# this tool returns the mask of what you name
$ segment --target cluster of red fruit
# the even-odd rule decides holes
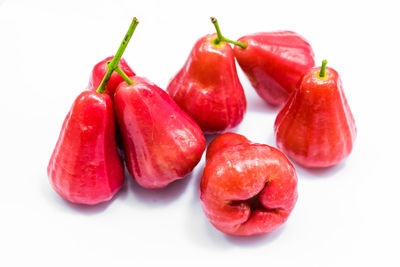
[[[302,165],[309,167],[325,167],[334,165],[346,157],[351,151],[356,134],[354,120],[343,92],[340,79],[336,71],[327,67],[324,60],[322,67],[314,67],[313,51],[308,43],[294,32],[259,33],[243,37],[236,42],[222,36],[216,18],[211,18],[218,34],[206,35],[196,43],[186,63],[169,85],[166,92],[146,79],[137,76],[121,57],[138,22],[135,17],[115,57],[106,58],[94,67],[88,89],[78,96],[66,118],[48,167],[48,175],[57,193],[71,202],[91,205],[110,200],[124,183],[123,159],[129,172],[139,185],[150,189],[161,188],[191,172],[201,159],[206,145],[204,133],[221,133],[239,124],[243,118],[246,107],[245,94],[236,72],[235,58],[260,96],[271,105],[284,105],[276,118],[275,131],[277,145],[285,154],[276,149],[267,145],[250,142],[246,137],[233,133],[225,133],[214,139],[207,149],[206,162],[200,187],[202,207],[206,215],[215,227],[225,233],[244,236],[269,232],[284,223],[293,209],[297,199],[297,176],[294,168],[285,155]],[[233,50],[229,43],[235,44]]]

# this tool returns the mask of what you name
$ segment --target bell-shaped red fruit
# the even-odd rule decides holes
[[[238,42],[246,44],[245,48],[234,46],[234,54],[240,66],[261,98],[271,105],[280,105],[285,103],[289,97],[290,93],[295,89],[297,83],[300,79],[310,68],[314,66],[314,53],[309,43],[302,36],[290,31],[280,31],[276,32],[265,32],[257,33],[245,36],[239,39]]]
[[[91,90],[96,91],[102,81],[104,76],[105,76],[108,69],[107,62],[110,62],[115,56],[110,56],[95,65],[92,71],[91,76],[89,82],[88,89]],[[120,83],[124,81],[124,80],[117,72],[113,72],[107,84],[106,88],[104,92],[108,94],[113,98],[116,89]],[[118,61],[118,65],[126,75],[130,76],[134,76],[135,74],[124,59],[122,58]]]
[[[274,126],[277,146],[287,155],[296,162],[307,167],[328,167],[336,164],[348,156],[352,150],[353,144],[355,140],[357,132],[353,116],[348,104],[342,88],[342,84],[338,73],[333,69],[326,66],[326,61],[323,61],[322,67],[314,67],[302,78],[293,94],[277,116]]]
[[[226,133],[213,140],[207,150],[206,164],[201,182],[201,200],[203,209],[210,222],[219,230],[225,233],[233,235],[246,236],[271,232],[286,221],[294,207],[297,200],[297,176],[293,166],[281,151],[267,145],[253,143],[248,140],[244,136],[232,133]]]
[[[205,139],[203,133],[199,127],[186,113],[181,110],[165,91],[146,79],[136,76],[132,78],[131,85],[125,82],[121,83],[114,96],[116,114],[123,140],[127,167],[130,173],[139,184],[146,188],[161,188],[176,180],[181,178],[190,173],[200,160],[205,148]]]
[[[91,91],[84,91],[77,98],[74,103],[63,124],[61,132],[47,169],[50,180],[56,192],[64,198],[74,203],[91,205],[106,201],[112,198],[115,193],[120,189],[124,182],[124,175],[123,166],[117,152],[117,148],[115,140],[115,121],[114,116],[113,103],[109,95],[105,94],[101,94]]]
[[[185,112],[194,119],[205,133],[219,133],[236,126],[242,121],[246,108],[246,101],[244,91],[238,77],[232,48],[226,41],[215,34],[211,34],[203,37],[196,42],[185,64],[182,68],[172,80],[167,88],[168,93]]]

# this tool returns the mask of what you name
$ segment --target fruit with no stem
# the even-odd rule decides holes
[[[217,22],[213,17],[213,22],[216,27],[218,34],[207,35],[198,40],[191,52],[185,64],[175,77],[171,81],[167,89],[169,94],[182,109],[194,119],[205,133],[215,133],[222,132],[236,126],[242,121],[246,108],[246,101],[243,88],[238,78],[232,49],[228,42],[232,42],[221,35]]]
[[[245,48],[234,46],[234,54],[240,66],[261,98],[271,105],[281,105],[285,103],[289,97],[290,93],[295,89],[297,83],[300,79],[310,68],[314,66],[314,53],[309,43],[302,37],[295,32],[287,31],[279,31],[275,32],[264,32],[248,35],[241,38],[237,41],[246,44]]]
[[[101,61],[95,65],[92,71],[91,76],[89,82],[88,89],[91,90],[96,91],[104,77],[108,69],[107,63],[108,65],[115,56],[110,56]],[[117,72],[113,72],[107,84],[105,91],[108,94],[113,98],[116,89],[120,83],[124,81],[124,80]],[[122,69],[124,73],[130,77],[136,75],[124,59],[122,57],[117,65]]]
[[[65,120],[57,143],[48,166],[48,174],[55,190],[59,195],[68,200],[75,203],[92,205],[109,200],[122,187],[124,180],[123,166],[117,152],[115,137],[115,124],[113,106],[110,96],[106,94],[101,94],[91,91],[84,91],[78,96],[73,105]]]
[[[201,200],[203,209],[210,222],[219,230],[225,233],[233,235],[246,236],[271,232],[285,222],[293,209],[297,199],[297,176],[293,166],[281,151],[267,145],[252,143],[243,136],[232,133],[226,133],[216,138],[208,147],[206,164],[201,182]]]
[[[307,167],[328,167],[336,164],[348,156],[352,149],[356,136],[356,125],[342,88],[342,83],[338,74],[335,70],[326,66],[326,60],[324,60],[322,66],[313,68],[302,78],[293,94],[277,116],[274,127],[277,146],[287,155],[296,162]]]
[[[110,96],[103,93],[114,69],[118,67],[118,63],[138,22],[135,17],[130,27],[114,58],[108,66],[108,69],[97,91],[83,91],[76,99],[63,124],[61,132],[47,168],[48,175],[55,190],[60,196],[74,203],[92,205],[109,200],[122,186],[124,182],[124,172],[122,163],[118,155],[115,137],[115,123],[113,102]]]
[[[120,84],[116,91],[114,98],[116,114],[122,135],[127,167],[134,179],[142,186],[150,189],[161,188],[176,180],[181,178],[190,173],[200,160],[205,148],[205,139],[203,133],[199,127],[186,113],[182,111],[164,90],[142,77],[135,76]]]

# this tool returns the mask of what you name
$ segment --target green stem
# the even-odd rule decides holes
[[[217,19],[214,17],[209,18],[211,19],[212,23],[213,23],[217,33],[217,40],[218,42],[223,40],[223,37],[221,32],[219,26]]]
[[[321,78],[325,78],[325,71],[327,63],[327,61],[325,58],[322,62],[322,65],[319,73],[319,77]]]
[[[108,68],[106,73],[96,92],[99,93],[103,93],[110,78],[112,73],[118,66],[119,61],[121,58],[132,36],[135,29],[139,22],[136,17],[134,17],[130,26],[117,52],[112,60],[108,65]]]
[[[217,19],[215,17],[211,17],[211,20],[214,25],[215,28],[217,33],[217,39],[215,39],[215,44],[219,44],[222,41],[224,41],[238,46],[244,49],[247,45],[245,43],[241,43],[239,42],[233,41],[224,37],[221,32],[219,26]]]
[[[128,85],[132,85],[133,83],[133,82],[123,71],[118,65],[115,69],[116,72],[126,81]]]

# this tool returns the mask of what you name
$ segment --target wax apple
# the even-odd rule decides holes
[[[117,65],[138,23],[137,19],[133,18],[132,22],[115,56],[107,66],[107,70],[96,91],[90,90],[82,92],[76,99],[63,124],[61,132],[47,169],[48,175],[55,190],[62,197],[74,203],[92,205],[111,199],[124,183],[124,169],[118,154],[116,145],[114,109],[113,102],[110,96],[104,92],[114,70],[122,71]]]
[[[153,189],[165,187],[170,183],[190,173],[200,160],[205,148],[205,139],[203,133],[199,127],[186,113],[181,110],[165,91],[146,79],[136,76],[125,82],[121,83],[117,89],[114,97],[116,114],[122,135],[127,167],[130,173],[142,187]]]
[[[55,190],[59,195],[68,200],[75,203],[92,205],[109,200],[122,187],[124,180],[123,166],[117,152],[117,147],[115,141],[115,124],[113,106],[110,96],[106,94],[101,94],[91,91],[84,91],[78,96],[73,105],[65,120],[57,143],[48,166],[48,174],[51,182]]]
[[[194,119],[205,133],[215,133],[222,132],[236,126],[242,121],[246,108],[246,101],[243,88],[238,78],[232,48],[226,40],[220,33],[218,35],[214,34],[207,35],[198,40],[192,50],[185,64],[175,77],[171,81],[167,89],[168,93],[182,109]]]
[[[289,97],[290,93],[295,89],[297,83],[300,79],[310,68],[314,66],[314,53],[309,43],[302,37],[295,32],[287,31],[280,31],[276,32],[267,32],[257,33],[245,36],[239,39],[238,42],[245,44],[245,48],[234,46],[234,54],[240,66],[261,98],[271,105],[281,105],[285,103]]]
[[[104,77],[108,69],[107,62],[111,62],[114,56],[110,56],[95,65],[92,71],[91,76],[89,82],[88,89],[91,90],[96,91]],[[105,92],[106,93],[113,97],[116,89],[120,83],[124,81],[124,80],[117,72],[113,72],[108,82],[106,87]],[[124,59],[122,57],[117,65],[123,70],[126,75],[130,76],[134,76],[135,74]]]
[[[231,133],[226,133],[216,138],[208,147],[206,163],[201,182],[201,200],[203,209],[210,222],[219,230],[225,233],[233,235],[246,236],[271,232],[286,221],[294,207],[297,199],[297,176],[294,168],[285,155],[275,148],[262,144],[252,143],[243,136]]]
[[[316,67],[311,69],[302,79],[286,104],[279,113],[276,119],[274,126],[277,146],[287,155],[295,161],[300,164],[307,167],[328,167],[336,164],[348,156],[352,149],[356,136],[356,128],[353,116],[348,104],[342,88],[342,83],[338,74],[335,70],[326,66],[326,61],[323,61],[322,67]]]

